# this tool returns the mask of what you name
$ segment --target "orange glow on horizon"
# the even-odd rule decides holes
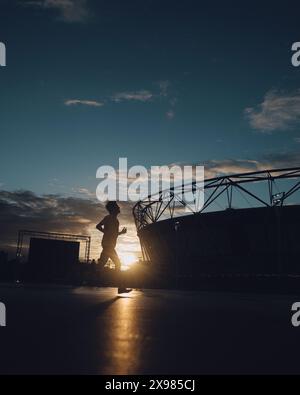
[[[121,266],[121,270],[124,271],[128,270],[138,259],[137,259],[136,255],[128,253],[120,253]]]

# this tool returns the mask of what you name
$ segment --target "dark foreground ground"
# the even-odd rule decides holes
[[[126,297],[118,297],[114,288],[87,288],[0,286],[0,301],[7,305],[7,327],[0,328],[0,373],[27,374],[201,374],[300,373],[300,329],[291,326],[291,304],[300,300],[300,296],[253,295],[247,294],[190,292],[154,290],[135,291]]]

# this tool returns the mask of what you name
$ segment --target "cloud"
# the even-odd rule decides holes
[[[170,105],[173,107],[175,107],[178,101],[179,100],[175,97],[174,97],[170,99]]]
[[[259,162],[260,170],[262,170],[265,168],[271,169],[286,168],[300,167],[300,152],[281,152],[283,153],[278,153],[270,154],[266,156]]]
[[[87,198],[93,198],[93,200],[96,196],[96,193],[89,190],[89,189],[82,187],[78,187],[76,188],[72,188],[72,193],[76,194],[78,197],[78,195],[83,196]]]
[[[86,100],[72,99],[68,99],[70,100],[66,100],[64,104],[67,106],[74,106],[81,105],[93,107],[101,107],[105,105],[103,104],[105,103],[91,100]]]
[[[118,102],[127,101],[132,101],[147,102],[152,100],[154,96],[155,95],[151,92],[147,90],[139,90],[141,91],[127,92],[123,92],[115,93],[115,94],[111,96],[111,100],[118,103]]]
[[[174,109],[178,101],[177,97],[174,96],[170,94],[171,85],[170,81],[166,80],[164,81],[159,81],[158,84],[160,90],[159,97],[167,99],[170,107],[166,113],[165,114],[165,115],[168,120],[172,120],[174,119],[176,114]]]
[[[174,119],[175,115],[175,114],[174,110],[170,110],[166,112],[166,117],[170,120]]]
[[[169,91],[171,84],[169,81],[160,81],[155,84],[159,86],[159,90],[153,91],[145,89],[138,90],[134,91],[123,91],[114,93],[109,96],[100,98],[100,101],[91,100],[69,99],[65,101],[65,105],[68,106],[84,105],[96,107],[101,107],[108,103],[114,103],[118,104],[124,102],[135,102],[144,103],[153,102],[158,100],[162,100],[168,103],[169,110],[164,113],[168,120],[172,120],[175,116],[175,107],[178,101],[177,97],[170,96]]]
[[[84,22],[88,20],[90,16],[90,12],[87,6],[87,0],[31,0],[33,1],[28,1],[23,4],[29,6],[36,7],[47,10],[48,9],[53,9],[59,13],[59,19],[65,22],[69,23]]]
[[[11,223],[18,224],[20,228],[27,227],[40,230],[57,231],[74,231],[81,234],[86,230],[76,224],[83,218],[92,222],[101,210],[102,206],[91,200],[72,197],[64,197],[57,195],[47,195],[39,196],[29,191],[22,190],[13,192],[5,191],[0,191],[0,207],[1,225],[5,231],[4,223],[8,226]]]
[[[205,178],[207,179],[225,175],[241,173],[252,172],[260,170],[260,162],[255,160],[239,159],[226,159],[224,160],[210,160],[203,163],[205,167]]]
[[[169,89],[171,85],[170,81],[166,80],[162,81],[160,81],[159,80],[158,85],[160,89],[160,95],[164,97],[167,97],[169,94]]]
[[[92,198],[91,192],[84,188],[77,188],[74,192],[81,196],[69,197],[58,195],[37,195],[30,191],[0,191],[0,248],[15,253],[18,230],[23,229],[51,232],[67,233],[92,236],[92,256],[95,257],[99,254],[101,237],[95,229],[96,222],[107,214],[104,205]],[[300,152],[283,152],[264,156],[259,159],[238,159],[210,160],[203,163],[199,161],[197,164],[205,164],[205,179],[228,174],[244,173],[268,169],[295,167],[300,166]],[[121,209],[120,224],[128,226],[128,233],[125,238],[121,239],[118,244],[119,251],[137,252],[139,248],[132,212],[133,203],[120,202]],[[189,164],[177,164],[172,164],[182,166]]]
[[[211,178],[224,175],[259,171],[286,168],[300,167],[300,152],[283,152],[281,153],[269,154],[264,156],[259,159],[234,159],[216,160],[212,160],[204,162],[205,170],[205,178]]]
[[[73,106],[82,105],[94,107],[101,107],[105,105],[105,102],[109,101],[114,103],[118,103],[126,101],[135,101],[144,103],[152,100],[156,96],[148,90],[139,90],[141,91],[127,92],[120,92],[116,93],[102,101],[89,100],[71,99],[66,100],[64,103],[67,106]]]
[[[205,178],[208,179],[220,176],[230,175],[234,174],[252,172],[285,168],[289,168],[300,167],[300,152],[295,151],[293,152],[284,152],[265,155],[257,159],[244,159],[240,158],[234,159],[224,159],[219,160],[215,159],[204,161],[200,161],[196,163],[175,163],[168,165],[171,166],[177,165],[180,166],[190,166],[203,165],[205,168]]]
[[[92,255],[95,256],[100,252],[100,244],[101,236],[99,232],[95,232],[95,226],[107,213],[103,205],[94,199],[77,197],[66,197],[59,195],[45,195],[39,196],[30,191],[24,191],[0,191],[0,249],[4,249],[14,254],[15,252],[17,236],[20,229],[26,229],[40,231],[51,232],[68,233],[82,235],[88,235],[92,234]],[[120,222],[129,225],[130,229],[127,236],[135,245],[134,251],[138,243],[132,215],[132,205],[128,203],[121,203],[121,213]]]
[[[300,91],[288,94],[272,90],[265,95],[264,100],[257,108],[245,108],[245,116],[249,121],[252,128],[262,132],[271,132],[279,130],[287,130],[293,128],[296,124],[300,122]]]

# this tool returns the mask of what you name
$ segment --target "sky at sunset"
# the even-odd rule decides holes
[[[300,69],[291,65],[292,43],[300,41],[299,24],[299,2],[235,1],[120,0],[0,0],[0,42],[5,43],[7,51],[7,66],[0,69],[0,249],[14,250],[18,230],[22,228],[92,235],[92,257],[99,257],[101,237],[94,228],[105,212],[102,204],[96,200],[96,169],[102,165],[118,166],[118,157],[128,157],[129,166],[138,165],[149,166],[172,164],[205,164],[206,176],[267,168],[298,166],[300,161]],[[129,233],[121,238],[118,249],[121,255],[139,255],[139,246],[130,205],[122,202],[121,225],[128,226]]]

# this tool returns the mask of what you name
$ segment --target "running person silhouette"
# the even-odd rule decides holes
[[[110,201],[106,204],[106,208],[109,214],[103,218],[103,220],[95,227],[104,234],[102,240],[102,248],[103,248],[98,264],[104,267],[110,257],[113,262],[118,273],[121,279],[121,263],[117,253],[115,249],[117,241],[118,236],[127,233],[127,229],[124,227],[120,233],[119,228],[119,222],[117,218],[120,212],[120,209],[118,205],[115,201]],[[118,289],[118,293],[127,293],[132,291],[131,289],[127,289],[121,284]]]

